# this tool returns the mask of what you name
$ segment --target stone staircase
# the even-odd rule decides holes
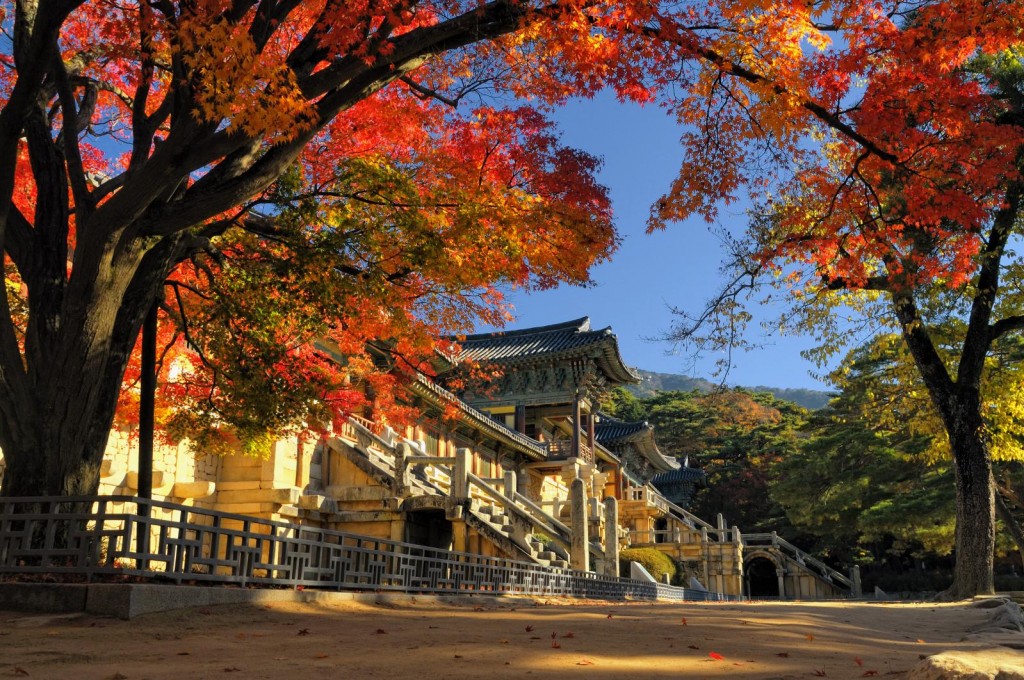
[[[391,505],[393,510],[399,510],[404,501],[416,506],[443,506],[503,552],[517,559],[524,559],[542,566],[569,568],[569,560],[567,528],[556,519],[546,515],[538,508],[526,506],[523,501],[505,496],[504,491],[471,474],[467,475],[472,492],[467,488],[468,502],[461,502],[458,510],[454,509],[452,491],[455,473],[452,458],[438,459],[421,454],[415,442],[403,441],[390,433],[378,435],[362,424],[353,421],[343,437],[332,440],[328,445],[333,453],[340,454],[370,477],[380,489],[382,505]],[[344,521],[348,503],[343,499],[337,499],[336,521]],[[402,461],[403,474],[396,475],[396,461]],[[592,554],[596,551],[603,556],[599,546],[592,546]]]

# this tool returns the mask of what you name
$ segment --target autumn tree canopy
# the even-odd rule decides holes
[[[733,343],[750,317],[743,304],[772,285],[794,303],[782,324],[817,335],[828,353],[856,334],[836,320],[852,311],[899,333],[952,452],[956,491],[955,581],[949,593],[960,597],[991,591],[995,525],[991,446],[999,434],[983,413],[986,366],[997,347],[1024,328],[1019,293],[1020,260],[1011,248],[1021,232],[1022,162],[1024,151],[1024,74],[1020,3],[929,1],[851,5],[822,2],[806,11],[821,33],[807,35],[800,53],[771,55],[773,67],[753,66],[762,53],[752,49],[750,60],[728,61],[733,77],[709,79],[699,94],[708,105],[704,115],[689,106],[684,117],[698,129],[686,137],[688,148],[700,150],[687,161],[673,191],[654,214],[654,223],[696,211],[713,218],[717,199],[736,195],[749,186],[757,207],[747,234],[732,243],[732,282],[703,312],[679,318],[678,337],[716,346]],[[696,165],[726,168],[722,173],[697,173]],[[960,324],[956,342],[948,346],[950,323]],[[794,27],[803,25],[804,12],[793,9]]]

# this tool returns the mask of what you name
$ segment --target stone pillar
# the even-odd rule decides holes
[[[784,572],[781,568],[776,570],[778,582],[779,595],[779,599],[782,600],[788,599],[786,595],[785,588],[785,581]]]
[[[726,522],[722,513],[717,513],[717,529],[721,530],[725,530],[726,526]]]
[[[503,475],[504,479],[504,494],[507,498],[514,499],[517,489],[517,475],[515,471],[511,470],[506,470]]]
[[[409,475],[409,469],[408,460],[412,455],[412,448],[408,443],[403,442],[396,446],[394,460],[393,495],[400,499],[408,497],[411,483]]]
[[[618,529],[619,519],[617,501],[614,497],[606,497],[604,501],[605,527],[605,574],[614,577],[619,577],[619,548]]]
[[[854,565],[851,569],[850,575],[853,586],[851,595],[858,598],[863,596],[860,569],[859,565]]]
[[[453,477],[451,481],[451,496],[460,501],[469,498],[469,489],[468,474],[470,470],[471,462],[471,452],[469,448],[461,447],[456,450],[455,460],[455,464],[453,468]]]
[[[570,513],[572,534],[570,555],[572,568],[584,571],[589,571],[589,545],[586,488],[586,484],[584,480],[577,478],[570,481]]]

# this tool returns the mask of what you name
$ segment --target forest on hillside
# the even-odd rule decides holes
[[[629,391],[637,397],[646,398],[665,391],[690,391],[695,390],[706,392],[718,390],[721,386],[706,379],[674,374],[637,370],[641,377],[641,384],[628,386]],[[764,392],[769,393],[780,399],[788,401],[807,409],[814,410],[825,407],[833,395],[826,391],[803,388],[785,388],[766,386],[752,386],[739,388],[755,392]]]
[[[882,337],[852,352],[831,377],[837,393],[824,409],[811,410],[768,392],[739,388],[708,389],[701,384],[686,390],[663,390],[642,397],[620,388],[611,394],[603,409],[622,419],[648,421],[655,426],[659,449],[707,472],[708,488],[697,492],[691,511],[711,521],[718,513],[745,532],[774,532],[838,567],[860,564],[866,589],[878,586],[888,593],[942,591],[952,579],[955,520],[955,488],[948,444],[924,391],[917,389],[905,358],[892,338]],[[1021,541],[1013,535],[1024,518],[1024,467],[1007,451],[997,457],[995,478],[1001,507],[996,558],[996,584],[999,589],[1024,589]],[[1008,448],[1017,441],[997,419],[991,425],[997,442]],[[1002,392],[1003,402],[1014,399],[1014,393]]]

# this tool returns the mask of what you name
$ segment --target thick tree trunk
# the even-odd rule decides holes
[[[14,395],[0,393],[0,442],[6,465],[0,496],[59,496],[96,494],[99,485],[100,468],[113,420],[127,362],[145,316],[173,263],[179,239],[171,236],[147,253],[125,250],[120,261],[101,273],[100,279],[111,285],[97,285],[77,318],[64,307],[45,310],[52,318],[37,321],[38,327],[60,329],[37,343],[36,351],[26,353],[27,374],[32,393],[28,403],[13,404]],[[9,413],[17,414],[14,418],[1,417]]]
[[[954,599],[962,599],[994,592],[993,571],[995,543],[995,508],[993,478],[990,451],[979,409],[973,408],[968,404],[961,404],[960,413],[951,421],[947,421],[954,461],[957,505],[954,582],[944,595]]]

